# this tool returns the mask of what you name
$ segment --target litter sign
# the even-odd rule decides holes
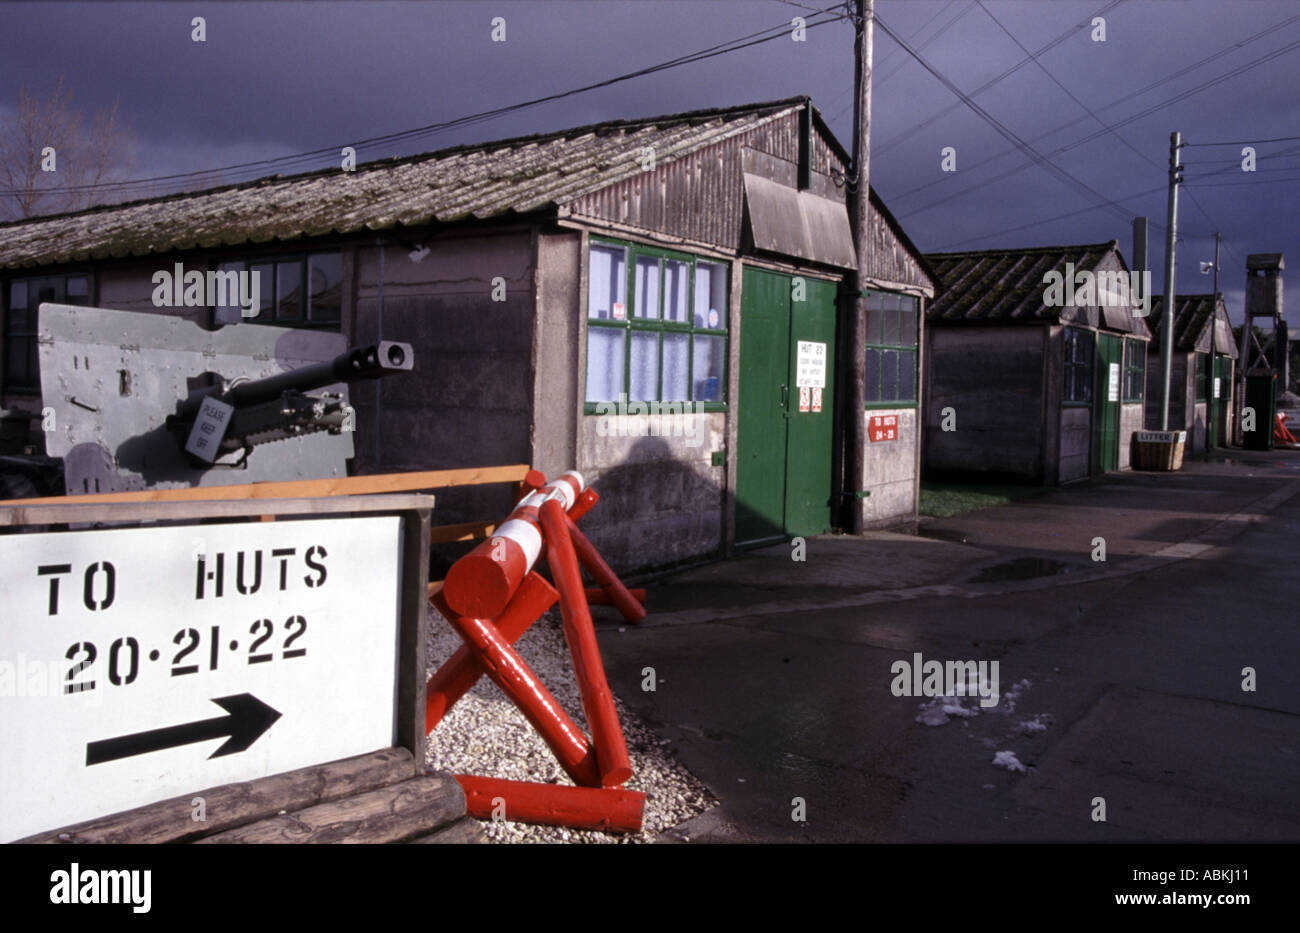
[[[0,646],[0,843],[227,782],[249,780],[392,746],[396,724],[402,518],[382,516],[38,533],[0,537],[0,586],[5,605]]]

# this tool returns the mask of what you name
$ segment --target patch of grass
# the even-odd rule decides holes
[[[1043,487],[1024,485],[997,485],[924,481],[921,486],[919,508],[920,515],[944,518],[987,507],[1005,504],[1039,495],[1044,491]]]

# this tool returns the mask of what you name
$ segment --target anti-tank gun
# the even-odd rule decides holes
[[[192,391],[165,423],[181,447],[200,462],[211,464],[224,455],[242,451],[244,458],[258,445],[323,431],[335,434],[352,427],[354,413],[341,392],[312,396],[305,393],[339,383],[352,384],[412,370],[414,357],[410,344],[384,340],[377,344],[349,350],[332,359],[261,379],[225,381]]]
[[[240,323],[208,331],[179,316],[42,303],[38,319],[38,346],[47,454],[63,459],[65,488],[71,494],[341,477],[348,475],[348,459],[354,456],[357,414],[349,402],[349,387],[414,369],[411,345],[387,340],[350,350],[339,332]],[[382,392],[376,388],[372,402],[366,416],[383,415]]]

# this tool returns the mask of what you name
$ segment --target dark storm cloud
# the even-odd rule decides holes
[[[412,2],[394,3],[27,3],[1,6],[5,54],[0,57],[0,105],[12,106],[19,84],[44,91],[62,74],[86,111],[120,100],[142,144],[137,176],[192,171],[325,147],[441,121],[585,85],[813,13],[776,0],[744,2]],[[1011,146],[965,106],[897,142],[898,138],[953,103],[952,94],[877,30],[871,180],[923,250],[1116,240],[1131,253],[1128,219],[1104,208],[1018,231],[1013,229],[1094,205],[1089,195],[1037,166],[989,181],[1027,158],[1016,152],[977,170],[975,164]],[[1053,76],[1109,124],[1300,39],[1300,21],[1238,51],[1230,46],[1300,12],[1289,0],[1128,0],[1107,13],[1107,42],[1093,42],[1083,29],[1041,57]],[[852,29],[843,22],[809,30],[803,44],[786,38],[423,139],[414,150],[544,131],[598,121],[810,94],[847,148],[851,143]],[[1162,185],[1171,129],[1193,142],[1300,135],[1299,50],[1141,119],[1117,131],[1136,153],[1109,133],[1052,160],[1111,199]],[[1250,176],[1233,171],[1208,181],[1252,183],[1201,188],[1197,174],[1229,166],[1240,148],[1187,149],[1189,191],[1180,211],[1180,291],[1209,290],[1195,266],[1212,255],[1215,229],[1225,234],[1222,289],[1239,293],[1247,252],[1282,251],[1300,257],[1295,218],[1300,181],[1261,182],[1300,176],[1300,156],[1269,160],[1284,144],[1260,145],[1259,169],[1295,168]],[[914,46],[928,42],[920,53],[968,93],[1025,57],[989,13],[1034,51],[1105,5],[1107,0],[986,0],[987,12],[969,0],[878,0],[879,15]],[[1081,121],[1033,144],[1044,154],[1098,130],[1098,123],[1031,62],[976,99],[978,103],[1027,141],[1064,122]],[[1103,109],[1112,101],[1224,49],[1216,60],[1117,108]],[[1159,192],[1120,205],[1164,225],[1165,196]],[[1152,226],[1152,261],[1161,286],[1162,229]],[[940,173],[940,152],[947,145],[957,150],[958,173]],[[490,20],[506,17],[507,42],[492,43]],[[207,42],[190,41],[192,17],[206,19]],[[412,151],[411,146],[361,152],[370,158]]]

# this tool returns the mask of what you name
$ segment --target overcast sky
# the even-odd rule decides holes
[[[1215,230],[1224,234],[1221,281],[1234,319],[1239,318],[1246,254],[1281,251],[1300,264],[1300,139],[1257,144],[1258,172],[1240,171],[1242,143],[1300,135],[1300,3],[1287,0],[877,0],[878,16],[967,95],[1027,57],[1017,43],[1034,52],[1083,23],[1056,45],[974,99],[989,115],[1080,181],[1071,182],[1032,162],[878,28],[876,32],[871,183],[923,251],[1117,241],[1131,259],[1131,215],[1150,216],[1154,286],[1161,291],[1169,132],[1178,129],[1189,143],[1233,142],[1184,150],[1187,182],[1180,205],[1179,292],[1210,291],[1197,265],[1213,258]],[[61,74],[86,113],[119,100],[139,142],[135,178],[205,170],[325,148],[444,121],[590,84],[816,14],[830,0],[620,0],[407,2],[0,3],[0,107],[12,111],[20,84],[44,94]],[[617,119],[809,95],[847,149],[852,143],[853,26],[842,20],[808,29],[803,43],[791,36],[424,137],[415,144],[361,148],[362,160]],[[1118,123],[1180,95],[1187,95],[1109,133],[1097,120]],[[1092,17],[1107,6],[1104,43],[1093,39]],[[942,149],[955,148],[957,172],[941,172]],[[505,17],[506,42],[492,42],[492,18]],[[206,42],[193,42],[191,19],[205,17]],[[1082,184],[1120,204],[1102,208]],[[1250,69],[1198,91],[1199,86],[1241,68]],[[1159,87],[1121,99],[1176,73]],[[1090,142],[1055,152],[1095,133]]]

